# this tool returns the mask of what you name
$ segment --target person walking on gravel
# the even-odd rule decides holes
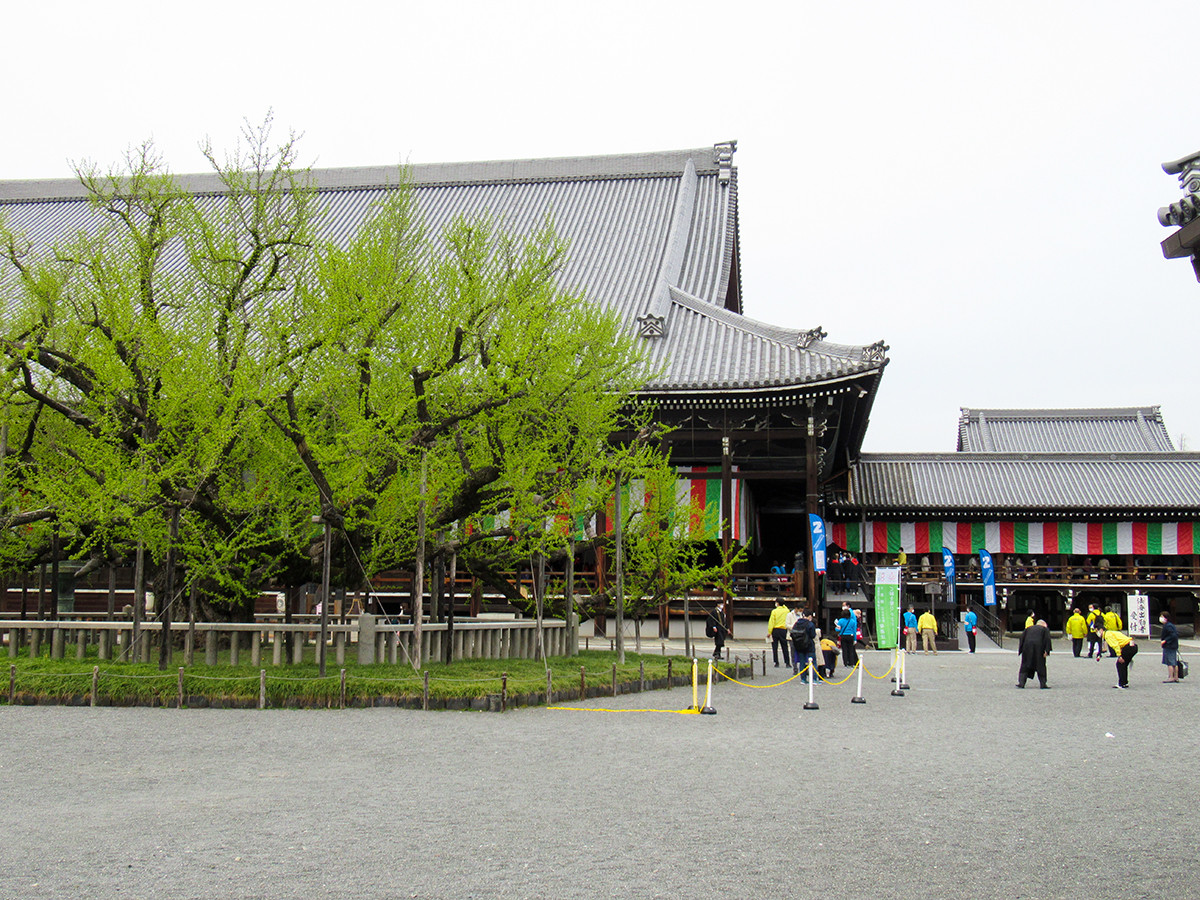
[[[1162,650],[1162,661],[1168,670],[1168,677],[1163,683],[1178,683],[1178,660],[1179,638],[1177,627],[1171,622],[1169,613],[1165,611],[1160,614],[1160,623],[1162,627],[1162,639],[1160,643]]]

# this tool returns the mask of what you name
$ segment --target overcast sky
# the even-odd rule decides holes
[[[301,131],[305,160],[321,167],[615,153],[686,148],[737,139],[744,302],[746,314],[784,327],[824,326],[833,342],[864,345],[883,338],[892,350],[864,449],[876,451],[954,450],[959,407],[1081,407],[1161,405],[1175,445],[1200,451],[1200,387],[1197,383],[1200,288],[1187,261],[1162,259],[1156,209],[1183,195],[1159,163],[1200,150],[1200,111],[1191,43],[1195,4],[1158,2],[654,3],[457,3],[43,2],[5,11],[5,126],[0,148],[0,178],[63,177],[75,159],[114,164],[128,147],[152,137],[175,172],[204,171],[199,141],[230,147],[244,118],[259,121],[273,108],[277,129]]]

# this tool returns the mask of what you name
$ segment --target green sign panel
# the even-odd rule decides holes
[[[898,646],[900,614],[900,585],[901,569],[893,567],[876,569],[875,592],[875,613],[877,646],[881,649],[891,649]]]

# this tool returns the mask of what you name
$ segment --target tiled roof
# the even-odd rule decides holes
[[[877,511],[959,510],[1004,512],[1072,510],[1176,510],[1200,514],[1200,453],[1160,452],[1144,453],[1068,454],[958,453],[946,454],[864,454],[851,472],[848,496],[834,505]]]
[[[741,315],[737,237],[737,180],[732,143],[688,150],[610,156],[420,165],[408,167],[415,200],[430,232],[440,231],[458,216],[488,215],[512,233],[529,234],[551,220],[560,236],[569,241],[568,260],[560,279],[563,286],[613,310],[632,331],[648,316],[662,318],[662,336],[644,338],[660,376],[645,387],[648,393],[800,386],[874,373],[886,366],[885,347],[851,347],[825,342],[823,331],[814,336],[757,322]],[[9,228],[42,247],[94,222],[78,182],[62,180],[0,182],[0,213]],[[348,240],[372,209],[399,181],[398,167],[313,170],[312,175],[321,196],[324,235],[338,241]],[[213,175],[181,176],[183,186],[197,194],[220,192]]]
[[[1164,452],[1174,450],[1158,406],[1137,408],[1082,409],[962,409],[959,424],[958,450],[968,452],[1085,453]]]

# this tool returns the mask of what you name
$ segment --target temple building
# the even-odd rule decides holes
[[[1200,585],[1200,453],[1176,452],[1158,407],[1066,410],[962,409],[955,453],[862,454],[850,475],[845,494],[830,498],[830,540],[862,557],[868,568],[894,563],[902,551],[906,554],[907,600],[923,606],[941,597],[943,547],[955,554],[959,603],[982,603],[978,552],[986,549],[994,557],[1000,624],[1034,611],[1056,628],[1074,607],[1095,603],[1125,610],[1130,593],[1148,594],[1152,610],[1165,609],[1191,617]]]
[[[605,156],[413,165],[404,176],[429,231],[441,231],[458,217],[487,216],[513,235],[529,235],[549,222],[570,247],[560,284],[612,312],[643,343],[655,375],[639,391],[670,429],[668,440],[684,492],[705,506],[703,538],[717,545],[744,544],[749,552],[745,574],[731,587],[737,597],[778,595],[779,580],[753,577],[780,561],[789,571],[788,594],[836,605],[841,584],[828,585],[806,558],[809,513],[825,517],[831,541],[863,563],[854,602],[869,606],[873,567],[907,553],[908,600],[936,604],[942,587],[941,548],[958,556],[960,605],[978,599],[972,559],[984,548],[997,557],[1000,622],[1010,613],[1034,608],[1058,623],[1066,610],[1090,599],[1121,606],[1130,591],[1148,592],[1164,608],[1193,611],[1200,584],[1200,454],[1176,452],[1157,408],[1082,410],[963,410],[953,453],[863,454],[861,449],[889,349],[882,341],[867,344],[837,343],[817,324],[815,307],[799,313],[810,320],[784,327],[746,316],[741,274],[735,141],[695,149]],[[0,217],[35,246],[46,246],[88,223],[87,198],[76,180],[0,182]],[[312,170],[326,236],[352,235],[376,203],[399,188],[397,167]],[[182,187],[201,195],[221,190],[214,175],[181,176]]]

